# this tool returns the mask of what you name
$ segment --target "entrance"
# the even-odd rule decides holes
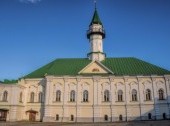
[[[35,121],[36,119],[36,112],[29,112],[29,121]]]
[[[34,110],[29,110],[25,112],[28,113],[29,113],[29,121],[36,121],[36,115],[38,112]]]
[[[0,121],[6,121],[7,115],[8,110],[4,110],[0,109]]]

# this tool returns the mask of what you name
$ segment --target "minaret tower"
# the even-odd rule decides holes
[[[91,60],[95,60],[100,61],[104,60],[106,56],[104,52],[103,54],[103,40],[105,37],[105,32],[101,21],[97,12],[96,5],[95,3],[95,9],[93,17],[91,22],[89,26],[89,30],[87,32],[87,38],[89,39],[90,45],[91,48],[90,53],[87,54],[88,58]]]

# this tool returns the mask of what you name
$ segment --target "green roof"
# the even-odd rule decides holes
[[[161,75],[170,74],[170,71],[164,69],[154,65],[138,59],[136,58],[106,58],[105,60],[101,62],[104,65],[108,68],[113,72],[115,76],[126,75],[132,76],[135,75]],[[86,58],[73,58],[71,59],[57,59],[50,63],[44,66],[25,76],[24,78],[43,78],[45,74],[50,75],[59,76],[68,75],[73,76],[78,75],[78,71],[79,72],[91,62],[92,61]]]
[[[94,24],[98,24],[102,25],[102,23],[100,19],[98,13],[96,8],[91,22],[90,25]]]

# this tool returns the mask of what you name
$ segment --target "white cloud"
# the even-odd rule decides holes
[[[20,0],[20,2],[29,3],[36,3],[42,1],[40,0]]]

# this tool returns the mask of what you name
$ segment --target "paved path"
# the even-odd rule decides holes
[[[165,120],[167,121],[145,121],[131,122],[111,123],[57,123],[49,122],[51,123],[37,122],[0,122],[0,126],[170,126],[170,120]]]

